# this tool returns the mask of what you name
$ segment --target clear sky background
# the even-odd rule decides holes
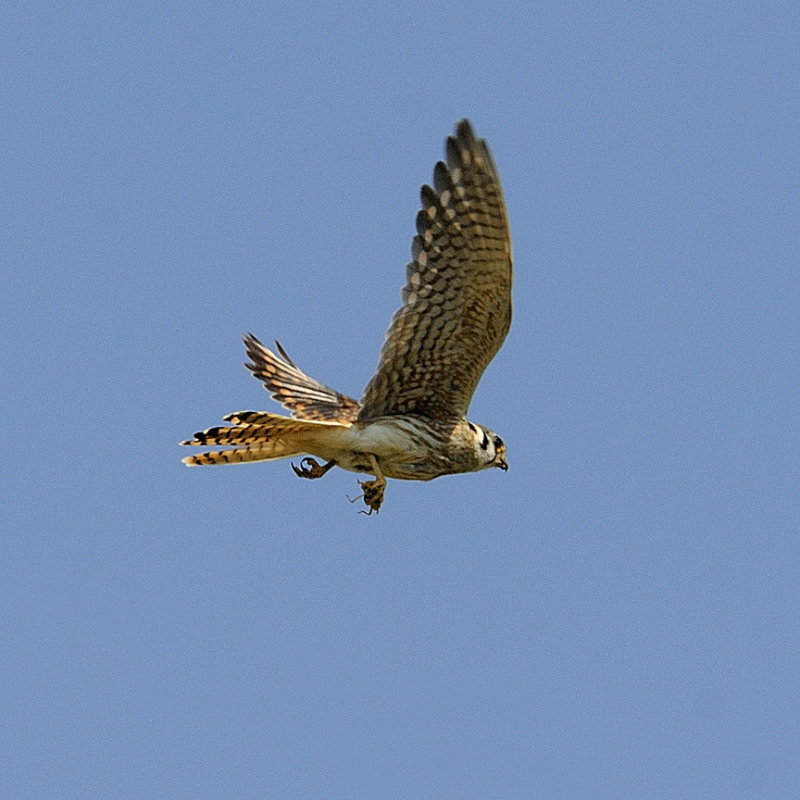
[[[476,3],[6,3],[0,12],[2,35],[2,311],[3,435],[0,579],[0,796],[7,798],[303,798],[792,799],[800,796],[800,578],[798,433],[799,257],[798,5],[794,2]],[[465,115],[490,142],[504,182],[515,246],[515,319],[509,338],[479,387],[470,416],[507,440],[511,470],[389,485],[381,515],[367,519],[345,497],[357,493],[357,475],[336,470],[316,482],[297,480],[287,462],[186,470],[177,441],[239,409],[278,409],[242,366],[241,332],[280,339],[297,363],[315,377],[357,397],[370,375],[403,282],[419,195],[456,120]]]

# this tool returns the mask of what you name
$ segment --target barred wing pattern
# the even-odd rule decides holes
[[[353,422],[358,415],[359,405],[357,401],[326,386],[302,372],[291,360],[279,343],[275,342],[280,357],[267,348],[253,335],[249,333],[243,336],[248,356],[252,363],[244,364],[254,375],[262,381],[273,398],[292,412],[292,416],[298,419],[320,421]]]
[[[368,420],[382,415],[417,414],[448,422],[464,416],[484,370],[499,349],[509,329],[511,318],[512,257],[509,227],[498,174],[485,141],[477,138],[468,120],[461,120],[446,144],[447,164],[438,161],[434,170],[434,189],[425,184],[421,190],[422,208],[417,217],[417,234],[412,241],[412,261],[407,268],[407,282],[403,290],[404,305],[394,314],[376,373],[365,389],[358,420]]]

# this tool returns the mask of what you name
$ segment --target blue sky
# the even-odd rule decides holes
[[[1,796],[12,798],[581,798],[793,798],[800,788],[800,560],[798,496],[798,11],[795,3],[467,3],[46,3],[4,5],[2,165],[5,292],[0,296],[5,436],[2,472]],[[241,332],[280,339],[301,368],[356,397],[370,376],[403,280],[421,183],[429,181],[444,138],[464,115],[490,143],[504,181],[515,247],[515,318],[510,336],[475,395],[470,418],[496,430],[508,443],[510,469],[419,483],[390,482],[382,514],[366,519],[348,500],[358,476],[335,470],[318,482],[299,481],[285,462],[187,471],[176,442],[242,408],[278,409],[242,366]]]

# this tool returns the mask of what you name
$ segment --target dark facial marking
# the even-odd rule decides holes
[[[483,435],[483,439],[480,446],[483,450],[487,450],[489,442],[488,436],[486,432],[484,431]]]
[[[468,425],[470,429],[473,433],[477,433],[477,429],[476,427],[473,423],[469,422],[468,421]]]

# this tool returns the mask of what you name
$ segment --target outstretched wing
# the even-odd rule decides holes
[[[262,381],[273,398],[292,412],[292,416],[299,419],[321,421],[351,422],[356,419],[359,409],[359,402],[332,389],[311,378],[296,367],[279,343],[275,342],[280,357],[264,346],[254,335],[248,333],[243,336],[248,356],[252,363],[244,364],[258,378]]]
[[[366,387],[358,418],[364,420],[383,415],[413,413],[444,420],[464,416],[481,375],[502,344],[510,326],[511,314],[512,256],[509,227],[498,174],[485,141],[477,138],[468,120],[461,120],[446,144],[447,163],[437,162],[434,171],[434,189],[425,184],[421,190],[422,208],[417,217],[417,233],[412,242],[413,261],[407,266],[407,282],[403,290],[404,305],[395,313],[382,350],[377,372]]]

